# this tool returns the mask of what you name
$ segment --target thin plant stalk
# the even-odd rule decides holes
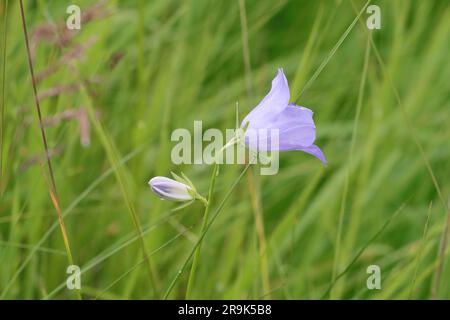
[[[159,297],[159,279],[156,274],[156,270],[149,258],[146,244],[143,236],[142,229],[138,214],[136,210],[130,195],[125,175],[124,173],[118,165],[119,159],[118,153],[113,143],[100,122],[96,117],[92,104],[87,104],[88,114],[99,137],[101,142],[102,143],[107,154],[108,159],[110,162],[112,167],[116,168],[114,171],[115,176],[120,188],[123,198],[125,202],[136,232],[139,238],[139,242],[142,252],[143,257],[146,262],[150,283],[154,290],[156,297]],[[89,96],[87,86],[83,87],[87,96]]]
[[[324,300],[331,292],[334,286],[340,278],[344,276],[356,262],[359,258],[369,246],[372,243],[377,239],[390,224],[403,210],[406,204],[406,202],[400,206],[400,207],[382,226],[365,244],[357,253],[348,265],[344,268],[345,269],[336,276],[322,296],[320,300]]]
[[[234,190],[245,174],[249,168],[251,164],[249,162],[235,181],[225,195],[209,222],[204,231],[200,234],[199,238],[192,249],[190,253],[170,284],[163,298],[164,300],[168,298],[178,280],[182,274],[186,269],[189,262],[194,255],[198,246],[199,246],[201,242],[212,225],[222,210]]]
[[[100,122],[97,118],[92,103],[88,103],[86,107],[89,117],[98,135],[107,155],[107,157],[111,164],[115,169],[114,174],[118,183],[124,200],[127,206],[128,211],[130,215],[137,234],[140,238],[140,244],[143,256],[146,261],[147,269],[151,285],[155,292],[156,297],[159,298],[159,291],[160,286],[159,279],[156,268],[153,265],[148,257],[145,241],[142,237],[142,231],[140,221],[128,190],[126,178],[122,170],[118,164],[119,160],[118,152],[116,149],[114,144]],[[79,80],[82,85],[81,89],[82,92],[88,100],[92,101],[93,95],[89,87],[87,82],[78,71],[78,68],[74,68],[75,75]],[[61,36],[56,30],[56,36],[61,38]]]
[[[422,258],[422,254],[426,243],[428,230],[428,226],[430,221],[432,209],[432,202],[430,202],[428,210],[425,224],[422,237],[422,240],[420,244],[416,258],[416,263],[413,278],[411,283],[411,287],[409,297],[410,301],[413,297],[415,286],[416,281],[420,264]]]
[[[250,170],[247,176],[248,185],[250,193],[251,200],[255,221],[255,227],[258,239],[259,255],[261,276],[262,280],[264,294],[263,297],[265,299],[271,299],[271,291],[272,293],[270,282],[266,240],[264,226],[262,205],[259,190],[259,184],[253,170]]]
[[[44,128],[40,105],[37,92],[37,89],[30,49],[28,33],[26,24],[26,20],[23,3],[23,0],[20,0],[20,8],[22,24],[25,40],[29,67],[36,109],[38,117],[41,135],[45,151],[49,175],[50,175],[50,186],[49,191],[52,202],[57,212],[58,220],[60,227],[69,264],[72,265],[74,264],[69,238],[66,230],[58,196],[52,165],[50,157],[48,145]],[[79,290],[75,290],[78,299],[82,299],[81,293]]]
[[[303,87],[301,91],[296,98],[295,101],[296,105],[298,103],[300,98],[303,94],[311,85],[316,79],[330,61],[354,27],[358,20],[365,11],[366,8],[372,0],[368,0],[365,4],[360,10],[357,15],[339,39],[335,45],[330,52],[322,62],[313,75]]]
[[[252,208],[255,219],[255,229],[257,234],[258,240],[259,257],[260,269],[264,294],[263,296],[266,300],[271,298],[271,290],[268,264],[267,257],[267,249],[263,218],[263,210],[260,195],[260,187],[259,180],[255,178],[255,174],[253,170],[250,170],[247,176],[247,183],[251,199]],[[239,5],[241,28],[241,36],[243,52],[243,57],[245,68],[245,74],[248,100],[250,100],[253,94],[251,61],[250,55],[246,9],[245,4],[245,0],[239,0]],[[236,127],[239,125],[236,122]]]
[[[367,76],[370,54],[370,44],[371,34],[367,34],[367,38],[366,45],[363,68],[363,72],[361,78],[358,95],[356,112],[352,134],[352,139],[351,139],[347,170],[344,185],[338,223],[338,231],[336,237],[336,246],[332,274],[332,283],[335,279],[340,266],[341,254],[341,244],[342,240],[343,224],[346,208],[350,180],[351,172],[353,168],[353,157],[355,149],[360,115],[363,101],[364,91]]]
[[[216,178],[218,172],[219,164],[216,162],[214,165],[212,172],[209,189],[208,194],[208,198],[206,203],[203,217],[203,221],[200,234],[203,234],[207,228],[209,216],[215,185]],[[195,278],[196,271],[198,266],[198,262],[200,257],[201,245],[201,241],[196,249],[191,268],[186,291],[185,298],[190,299],[192,293],[192,289]]]
[[[0,198],[3,194],[3,187],[4,189],[3,182],[3,152],[5,129],[5,107],[6,101],[5,94],[6,72],[6,56],[7,34],[7,23],[8,5],[9,1],[7,0],[5,3],[4,26],[3,48],[2,75],[2,85],[1,112],[0,143]]]
[[[427,170],[431,180],[436,190],[437,194],[447,218],[442,232],[438,252],[438,259],[439,261],[437,269],[435,270],[431,294],[433,299],[437,298],[441,280],[445,258],[448,235],[450,228],[450,207],[445,201],[443,193],[430,162],[430,161],[419,138],[417,131],[410,118],[403,103],[398,90],[394,83],[392,78],[380,53],[372,37],[371,40],[371,46],[382,72],[387,80],[396,100],[397,104],[400,108],[401,113],[411,137],[419,152],[422,161]],[[355,11],[357,9],[353,0],[352,0],[351,3]],[[358,16],[360,24],[364,25],[364,23]],[[363,29],[367,32],[366,28]]]

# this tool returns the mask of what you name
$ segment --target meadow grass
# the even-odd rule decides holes
[[[449,81],[450,8],[446,0],[426,1],[413,0],[371,1],[381,7],[382,29],[370,31],[365,27],[367,1],[341,1],[177,0],[77,1],[83,12],[90,14],[78,33],[65,33],[66,6],[65,1],[23,1],[37,92],[60,207],[73,261],[82,268],[82,299],[149,299],[162,298],[247,299],[264,298],[287,299],[450,299],[450,274],[448,238],[450,177],[450,125]],[[0,66],[1,140],[0,191],[0,299],[76,299],[76,294],[66,288],[68,253],[49,191],[53,191],[40,131],[22,26],[19,1],[0,1]],[[204,207],[200,202],[184,207],[154,197],[146,182],[155,175],[170,176],[170,171],[186,173],[203,196],[208,194],[212,168],[205,165],[173,165],[170,159],[172,129],[185,128],[192,130],[194,120],[203,120],[203,128],[235,128],[235,106],[238,101],[241,119],[265,96],[278,67],[283,67],[290,84],[292,102],[312,108],[317,128],[317,142],[330,162],[326,168],[316,159],[302,152],[280,153],[280,172],[273,176],[260,176],[257,168],[240,165],[222,165],[216,178],[208,219],[203,219]],[[382,290],[369,290],[366,285],[368,265],[380,265]],[[89,120],[90,131],[83,126],[83,117]],[[69,109],[78,116],[66,116]]]

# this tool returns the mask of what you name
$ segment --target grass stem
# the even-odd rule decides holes
[[[366,82],[370,53],[370,45],[371,33],[367,37],[363,68],[358,94],[356,107],[356,111],[349,152],[347,170],[344,185],[338,223],[338,230],[336,238],[336,247],[333,265],[332,276],[332,281],[334,281],[340,266],[342,234],[343,230],[343,224],[346,208],[351,172],[353,169],[353,159],[356,143],[356,139],[358,131],[358,125],[360,117],[363,100],[365,84]],[[337,298],[336,296],[331,298]]]
[[[263,217],[263,210],[259,192],[260,188],[259,180],[256,179],[254,171],[250,170],[247,176],[248,187],[251,199],[252,209],[255,219],[255,228],[258,239],[260,269],[264,293],[263,297],[269,299],[271,298],[271,290],[269,273],[268,268],[266,239],[265,235]],[[247,18],[245,0],[239,0],[239,5],[241,28],[241,37],[243,52],[243,57],[245,69],[245,75],[247,94],[247,101],[250,101],[253,95],[252,72],[250,54]],[[239,122],[237,111],[237,126]]]
[[[206,204],[203,219],[203,223],[201,229],[201,234],[204,233],[208,225],[209,213],[211,206],[215,185],[219,164],[216,162],[213,167],[208,194],[208,198]],[[201,245],[201,241],[196,248],[195,253],[192,264],[185,296],[186,299],[190,299],[191,297],[193,285],[195,278],[196,271],[198,266],[198,262],[200,257]]]
[[[163,298],[163,299],[167,299],[172,291],[179,278],[185,270],[190,260],[194,255],[198,246],[199,246],[201,242],[212,225],[222,210],[234,190],[245,174],[249,168],[251,164],[249,162],[245,167],[241,173],[238,177],[234,182],[222,200],[205,229],[200,235],[200,236],[190,253],[172,281],[171,282]]]
[[[20,9],[22,24],[25,40],[28,61],[35,103],[41,135],[45,151],[51,186],[49,189],[50,196],[53,204],[57,212],[58,220],[60,227],[69,264],[72,265],[74,264],[69,238],[66,230],[58,196],[57,191],[48,145],[43,123],[40,105],[38,97],[37,89],[29,42],[29,38],[26,23],[26,18],[23,4],[23,0],[20,0]],[[82,299],[80,290],[75,290],[78,299]]]
[[[2,76],[1,89],[2,93],[1,102],[0,117],[1,115],[0,124],[0,198],[2,197],[4,188],[5,188],[4,184],[3,173],[3,161],[4,137],[6,129],[5,126],[5,116],[6,100],[5,96],[6,74],[6,58],[7,36],[7,22],[8,6],[9,0],[6,0],[5,5],[4,21],[4,25],[3,46]]]

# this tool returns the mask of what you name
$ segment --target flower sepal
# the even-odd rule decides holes
[[[188,185],[190,188],[187,189],[188,193],[192,196],[193,199],[201,201],[205,206],[206,206],[208,202],[197,190],[195,186],[189,178],[182,172],[181,173],[181,177],[173,172],[171,172],[172,177],[177,181],[184,184]]]

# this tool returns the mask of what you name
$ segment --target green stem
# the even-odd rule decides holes
[[[263,287],[264,295],[264,299],[271,299],[271,291],[269,271],[267,255],[267,246],[264,228],[262,205],[260,196],[259,191],[259,184],[255,177],[253,170],[250,170],[248,176],[248,186],[255,219],[255,228],[258,240],[259,258],[261,277]]]
[[[205,229],[201,234],[199,238],[185,261],[182,266],[180,270],[179,270],[169,286],[163,298],[163,299],[167,299],[179,278],[186,268],[190,260],[194,255],[198,246],[199,246],[202,240],[213,223],[223,208],[235,188],[247,171],[251,164],[249,162],[239,176],[234,182],[231,187],[228,191],[216,210],[210,221],[207,225]]]
[[[210,183],[208,195],[208,199],[206,203],[205,208],[203,219],[203,222],[200,235],[204,233],[207,227],[210,208],[211,207],[212,197],[214,192],[215,182],[219,165],[216,161],[213,168]],[[193,284],[200,254],[201,246],[201,241],[196,248],[194,257],[190,273],[187,287],[185,297],[187,299],[189,299],[191,295],[192,289]]]
[[[336,276],[320,299],[320,300],[324,300],[331,292],[334,286],[340,278],[344,276],[350,269],[369,246],[373,242],[377,239],[395,218],[401,213],[407,203],[405,202],[383,225],[366,243],[357,253],[351,261],[346,267],[343,271]]]
[[[40,131],[45,153],[49,177],[50,181],[47,182],[49,187],[49,192],[51,200],[56,211],[57,211],[58,221],[60,227],[65,249],[66,251],[69,265],[74,265],[74,262],[69,239],[65,226],[59,199],[57,191],[53,168],[49,153],[49,149],[43,123],[43,119],[38,95],[33,63],[31,56],[30,46],[23,0],[20,0],[19,4],[20,6],[20,12],[22,23],[22,27],[24,35],[26,51],[29,69],[33,92],[34,100],[38,118]],[[76,289],[75,292],[77,299],[82,300],[81,290]]]

